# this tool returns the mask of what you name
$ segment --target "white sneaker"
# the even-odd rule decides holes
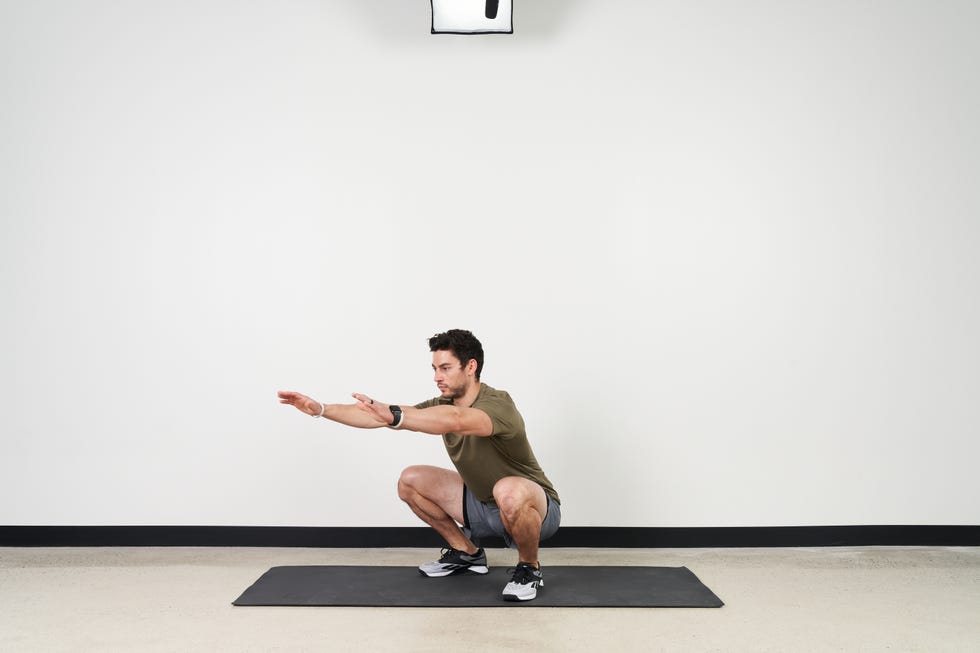
[[[511,580],[505,587],[502,594],[505,601],[527,601],[536,598],[538,588],[543,586],[543,576],[541,570],[527,563],[520,562],[515,569]]]
[[[487,574],[489,570],[485,553],[481,547],[475,554],[467,554],[452,548],[442,549],[442,557],[437,561],[430,562],[419,566],[419,572],[428,577],[442,577],[457,573],[471,572],[478,574]]]

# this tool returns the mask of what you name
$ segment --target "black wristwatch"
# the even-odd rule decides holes
[[[394,405],[390,405],[389,408],[394,418],[392,423],[390,426],[393,428],[399,428],[403,419],[403,414],[402,410],[400,406]]]

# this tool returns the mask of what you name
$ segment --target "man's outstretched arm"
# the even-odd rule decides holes
[[[359,408],[357,404],[324,404],[300,393],[291,391],[279,391],[278,396],[282,404],[291,405],[307,415],[318,416],[349,426],[359,428],[378,428],[388,424],[374,415]]]
[[[421,409],[410,406],[402,406],[403,417],[399,427],[401,429],[437,435],[455,433],[460,435],[485,437],[493,435],[493,424],[488,414],[479,409],[449,405],[440,405]],[[389,405],[378,402],[363,394],[354,393],[354,398],[358,400],[357,408],[379,420],[383,426],[390,425],[395,420]]]

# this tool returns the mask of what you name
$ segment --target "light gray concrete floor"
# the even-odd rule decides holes
[[[438,551],[414,549],[150,548],[0,548],[0,652],[94,651],[239,652],[262,651],[476,651],[568,651],[572,652],[649,651],[800,652],[811,651],[980,652],[980,548],[871,548],[798,549],[544,549],[541,561],[546,575],[548,565],[639,565],[688,567],[727,604],[721,609],[576,609],[503,607],[490,609],[233,607],[230,603],[271,566],[333,564],[414,565],[432,558]],[[512,551],[490,550],[491,566],[513,566]]]

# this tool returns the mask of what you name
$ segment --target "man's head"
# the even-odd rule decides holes
[[[429,340],[430,351],[433,352],[433,367],[436,382],[445,397],[455,398],[464,394],[471,382],[478,382],[482,371],[484,356],[482,345],[470,331],[454,329],[432,336]]]
[[[465,368],[471,359],[476,361],[475,378],[480,379],[484,360],[484,354],[481,342],[468,330],[453,329],[446,332],[434,335],[429,340],[430,352],[449,351],[458,359],[461,365]]]

